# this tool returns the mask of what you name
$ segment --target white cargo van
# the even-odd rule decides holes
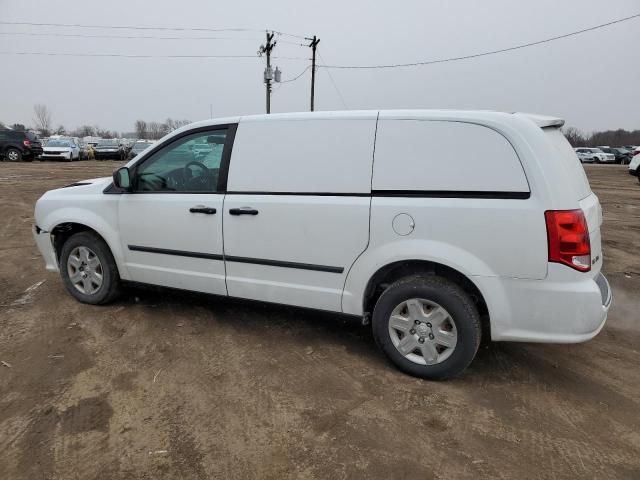
[[[370,319],[375,339],[388,358],[403,371],[423,378],[442,379],[458,374],[472,362],[484,331],[493,341],[580,342],[594,337],[603,327],[612,298],[609,286],[601,272],[601,209],[574,151],[561,133],[562,120],[542,116],[479,111],[357,111],[250,116],[193,123],[170,134],[108,178],[88,180],[46,193],[36,204],[34,234],[49,270],[60,272],[67,290],[82,303],[101,304],[115,299],[122,282],[136,282],[338,312]],[[205,142],[212,148],[195,148]]]

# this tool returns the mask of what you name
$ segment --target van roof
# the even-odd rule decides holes
[[[515,112],[504,112],[485,110],[458,110],[436,109],[409,109],[405,110],[360,110],[301,112],[266,114],[229,117],[205,120],[189,125],[188,128],[221,124],[242,122],[316,119],[320,120],[331,119],[374,119],[378,117],[389,119],[421,119],[444,120],[463,120],[479,122],[486,121],[508,122],[515,117],[525,117],[541,128],[554,127],[558,128],[564,125],[564,120],[554,117],[535,114]]]

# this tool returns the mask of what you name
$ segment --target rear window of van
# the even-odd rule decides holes
[[[565,171],[565,177],[563,180],[572,184],[580,199],[587,198],[592,192],[586,174],[582,165],[575,152],[563,134],[560,129],[553,127],[543,128],[546,137],[558,153],[557,160],[562,166]]]
[[[529,192],[529,186],[521,163],[513,147],[505,137],[491,128],[476,124],[452,121],[409,120],[384,119],[379,121],[376,139],[373,172],[373,190],[441,191],[454,192]]]

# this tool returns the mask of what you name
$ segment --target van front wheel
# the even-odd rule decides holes
[[[69,293],[80,302],[95,305],[108,303],[115,299],[120,293],[120,280],[117,266],[109,248],[102,238],[91,232],[81,232],[71,236],[63,245],[60,257],[60,270],[63,281]]]
[[[375,341],[390,360],[402,371],[414,376],[432,380],[441,380],[453,377],[464,371],[474,359],[480,343],[481,335],[481,327],[479,314],[472,300],[459,286],[445,278],[436,276],[415,276],[402,279],[389,286],[378,299],[374,310],[372,323]]]

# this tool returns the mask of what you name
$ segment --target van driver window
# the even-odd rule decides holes
[[[217,188],[220,165],[227,133],[227,129],[201,132],[186,136],[164,147],[156,152],[137,169],[134,191],[143,192],[216,192]]]

